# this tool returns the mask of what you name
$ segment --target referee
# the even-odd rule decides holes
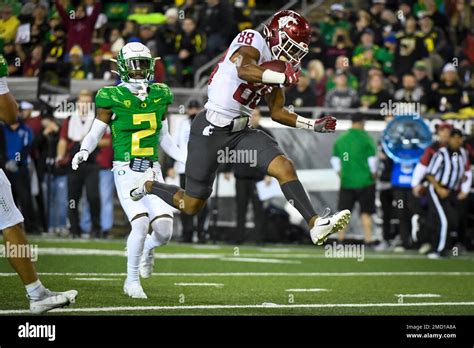
[[[458,233],[464,208],[464,201],[469,193],[471,185],[472,177],[467,151],[462,147],[463,139],[463,134],[459,129],[453,128],[450,135],[447,146],[439,149],[433,156],[428,166],[426,179],[429,181],[429,200],[427,221],[431,222],[429,225],[430,230],[432,252],[427,256],[430,258],[438,258],[442,255],[446,255],[448,234],[452,232]]]

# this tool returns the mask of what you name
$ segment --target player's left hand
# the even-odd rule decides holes
[[[75,154],[72,160],[72,168],[73,170],[77,170],[79,166],[80,163],[87,161],[89,154],[87,150],[81,150]]]
[[[331,133],[335,132],[337,119],[335,117],[331,116],[325,116],[315,121],[314,127],[314,131],[316,132],[325,133]]]

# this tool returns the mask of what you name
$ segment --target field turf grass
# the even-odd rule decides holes
[[[208,245],[172,244],[156,250],[155,272],[151,278],[141,280],[148,299],[131,299],[123,294],[122,288],[125,277],[126,263],[123,240],[99,241],[31,239],[30,243],[39,245],[40,255],[37,265],[42,282],[50,289],[58,291],[76,289],[79,293],[76,303],[64,309],[53,311],[47,315],[77,315],[474,315],[474,257],[473,253],[440,260],[430,260],[415,253],[395,254],[388,252],[381,253],[365,250],[365,259],[360,262],[353,258],[326,258],[324,247],[274,245],[263,247],[249,246]],[[16,315],[27,314],[28,305],[22,285],[5,258],[0,258],[0,315]]]

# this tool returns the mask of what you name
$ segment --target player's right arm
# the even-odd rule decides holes
[[[289,85],[294,83],[298,80],[298,75],[290,64],[286,62],[286,69],[284,73],[279,72],[264,68],[257,64],[260,58],[260,51],[255,47],[249,45],[245,45],[237,49],[230,59],[236,66],[238,77],[243,80],[250,83],[279,84],[284,84]]]
[[[106,131],[108,125],[111,119],[112,115],[111,109],[103,108],[97,108],[97,115],[93,122],[90,130],[83,140],[81,144],[80,151],[76,153],[72,160],[72,169],[77,170],[80,163],[87,161],[89,154],[95,150]]]

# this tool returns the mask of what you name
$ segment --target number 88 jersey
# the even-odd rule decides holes
[[[237,69],[235,65],[230,59],[235,52],[242,46],[251,46],[257,49],[260,53],[260,57],[257,63],[259,65],[265,62],[273,59],[271,52],[262,35],[255,30],[247,29],[238,34],[230,45],[223,58],[214,69],[209,79],[208,94],[208,101],[205,106],[206,109],[211,110],[229,119],[229,123],[234,118],[244,114],[250,116],[252,111],[257,105],[260,99],[270,89],[267,85],[249,83],[239,78],[237,73]],[[215,124],[219,126],[225,126],[222,124]]]
[[[158,161],[158,153],[157,149],[159,142],[159,133],[162,127],[162,121],[163,117],[167,111],[168,105],[173,102],[173,95],[170,89],[167,85],[159,83],[149,84],[149,90],[147,98],[142,101],[130,91],[127,87],[123,86],[104,87],[99,90],[95,98],[96,108],[102,108],[109,109],[114,113],[110,122],[112,134],[112,144],[114,152],[114,161],[121,161],[128,162],[133,158],[140,157],[149,159],[153,161]]]

